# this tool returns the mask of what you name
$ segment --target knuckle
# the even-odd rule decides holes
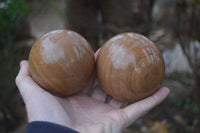
[[[15,79],[15,82],[18,87],[19,87],[22,82],[22,79],[18,74]]]

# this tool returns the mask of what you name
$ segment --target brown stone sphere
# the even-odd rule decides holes
[[[40,38],[36,40],[31,49],[29,56],[29,70],[33,80],[46,90],[56,95],[62,96],[66,96],[71,95],[85,88],[90,80],[93,73],[95,64],[94,53],[91,47],[87,41],[83,37],[77,33],[73,31],[67,30],[55,30],[44,34]]]
[[[144,36],[139,34],[133,33],[123,33],[113,37],[104,44],[101,49],[98,55],[97,60],[97,73],[99,81],[106,93],[117,99],[124,101],[136,101],[144,98],[153,94],[159,87],[164,77],[165,69],[165,64],[161,53],[159,49],[155,46],[153,42]]]

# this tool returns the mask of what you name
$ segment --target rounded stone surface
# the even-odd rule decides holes
[[[158,88],[162,81],[164,77],[165,70],[165,66],[163,58],[161,53],[159,49],[155,46],[153,42],[144,36],[139,34],[133,33],[124,33],[115,36],[108,40],[102,47],[98,55],[97,60],[97,73],[99,81],[106,93],[117,99],[124,101],[136,101],[144,98],[148,96],[153,94]]]
[[[56,95],[62,96],[66,96],[71,95],[85,88],[90,80],[93,73],[95,64],[94,53],[91,47],[87,41],[83,37],[77,33],[73,31],[67,30],[55,30],[44,34],[38,39],[36,41],[33,45],[29,54],[29,70],[32,77],[34,81],[38,83],[41,87],[50,92]]]

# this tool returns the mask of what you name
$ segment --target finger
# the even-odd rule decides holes
[[[106,96],[107,96],[105,92],[103,90],[101,86],[97,80],[96,83],[96,84],[91,93],[91,97],[99,101],[104,102],[105,102]],[[102,49],[100,48],[95,52],[94,57],[95,55],[95,62],[97,59],[97,55],[98,57],[99,51]],[[97,77],[97,74],[96,75]]]
[[[126,108],[122,109],[122,110],[124,114],[125,117],[126,115],[126,121],[124,125],[124,127],[127,127],[128,126],[134,121],[145,114],[149,111],[154,107],[160,103],[167,97],[170,92],[169,88],[164,87],[160,89],[155,93],[151,96],[145,99],[128,106]]]
[[[26,61],[22,61],[20,64],[20,70],[16,78],[16,83],[20,92],[25,103],[29,122],[38,120],[47,121],[52,121],[52,119],[46,115],[49,110],[51,115],[52,109],[52,108],[56,107],[57,110],[61,109],[59,107],[61,106],[57,106],[58,102],[59,99],[62,99],[52,95],[43,89],[37,84],[33,81],[30,75],[28,70],[29,68],[28,62]],[[52,117],[53,119],[53,114]],[[54,99],[58,99],[56,100]]]
[[[105,103],[110,105],[116,109],[120,109],[119,108],[127,106],[128,102],[123,102],[113,98],[111,96],[107,95],[99,84],[96,84],[96,85],[91,95],[92,98],[102,102],[106,102]]]
[[[87,96],[90,92],[91,94],[91,91],[94,89],[92,88],[95,82],[96,78],[96,70],[94,70],[93,74],[88,84],[81,92],[82,93],[86,94]]]
[[[19,71],[18,75],[23,76],[30,76],[28,69],[21,69],[22,66],[24,65],[28,65],[28,61],[24,60],[23,59],[20,63],[20,71]]]
[[[128,104],[128,102],[126,102],[120,101],[116,99],[109,95],[107,95],[106,98],[105,103],[109,104],[116,109],[123,108],[127,106]]]
[[[95,62],[97,59],[97,57],[101,49],[102,48],[99,48],[94,55],[95,57]]]
[[[99,81],[96,81],[94,87],[89,90],[91,91],[87,94],[90,94],[88,95],[95,99],[101,101],[105,100],[106,94],[102,91],[100,86],[98,82]],[[96,61],[98,54],[100,50],[99,48],[95,53],[94,55],[95,57],[95,61]],[[97,75],[97,70],[95,70],[95,78]]]
[[[25,101],[26,101],[32,97],[34,95],[36,95],[40,93],[44,93],[44,90],[37,85],[32,79],[30,76],[29,69],[28,71],[29,64],[28,66],[28,61],[21,61],[20,64],[20,69],[15,81],[16,81],[16,84],[24,100]]]
[[[112,98],[109,103],[111,105],[116,109],[122,108],[127,106],[128,104],[128,102],[123,102],[116,99]]]
[[[19,90],[21,91],[21,87],[25,78],[30,76],[28,69],[28,62],[24,60],[20,62],[20,69],[18,74],[15,80],[16,84],[17,85]]]
[[[97,83],[91,95],[92,98],[102,102],[104,102],[106,98],[106,93],[102,90],[101,86]]]
[[[96,67],[95,69],[91,78],[91,79],[85,89],[82,90],[81,93],[87,94],[91,94],[89,93],[93,92],[94,87],[93,89],[92,87],[96,79],[97,74],[96,73]],[[96,61],[98,54],[100,50],[99,48],[94,55],[95,57],[95,61]]]

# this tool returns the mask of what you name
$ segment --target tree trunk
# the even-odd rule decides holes
[[[91,44],[96,51],[99,47],[99,43],[101,39],[104,42],[111,37],[116,34],[124,32],[136,32],[147,35],[150,27],[151,21],[151,15],[153,3],[153,0],[97,0],[67,0],[67,21],[68,23],[67,28],[71,29],[78,32],[84,36]]]
[[[177,2],[177,7],[178,25],[178,35],[181,45],[186,56],[192,68],[196,79],[195,81],[196,81],[193,95],[195,100],[200,103],[200,16],[200,2],[196,0],[197,1],[187,1],[183,0],[178,3]]]
[[[103,36],[104,40],[106,40],[113,36],[113,35],[118,34],[124,32],[135,32],[147,35],[149,31],[151,22],[151,17],[153,2],[153,0],[101,0],[101,5],[103,20],[104,29]]]
[[[200,105],[200,79],[199,75],[196,75],[195,78],[195,84],[193,92],[193,97],[196,102]]]
[[[92,46],[94,50],[97,50],[99,46],[98,45],[98,36],[99,32],[97,18],[97,9],[98,5],[97,4],[97,0],[67,0],[66,12],[67,18],[67,28],[68,28],[77,32],[86,38],[88,41]]]

